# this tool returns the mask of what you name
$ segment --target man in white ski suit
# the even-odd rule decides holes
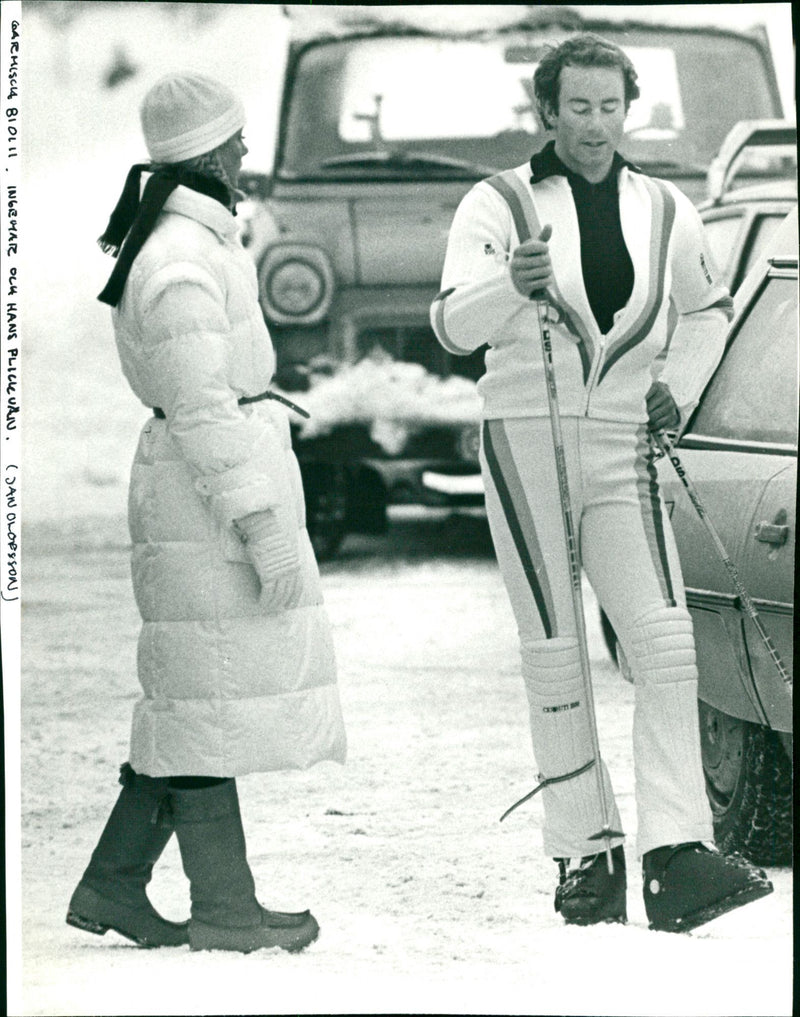
[[[465,355],[488,343],[485,375],[477,383],[483,404],[481,463],[488,517],[498,560],[518,626],[533,742],[544,806],[544,851],[562,864],[556,906],[568,922],[625,921],[623,837],[611,838],[618,872],[613,877],[597,864],[605,843],[592,838],[603,826],[585,697],[540,337],[540,314],[550,332],[570,496],[583,568],[618,636],[635,683],[634,750],[639,856],[680,845],[728,861],[699,845],[714,839],[700,756],[694,641],[674,539],[659,491],[649,431],[684,426],[722,353],[733,302],[716,273],[694,205],[673,184],[644,175],[616,152],[630,101],[638,95],[635,72],[621,50],[593,36],[578,36],[551,53],[534,78],[541,117],[556,137],[529,163],[477,183],[461,202],[451,227],[440,292],[430,311],[439,342],[452,354]],[[601,768],[610,830],[622,830],[608,774]],[[567,859],[583,860],[564,890]],[[668,920],[682,922],[688,909],[682,900]],[[666,927],[655,905],[647,910],[655,927]]]

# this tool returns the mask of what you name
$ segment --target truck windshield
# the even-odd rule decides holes
[[[535,117],[532,76],[545,47],[563,39],[552,30],[465,39],[416,35],[382,35],[313,43],[299,54],[286,98],[277,172],[284,179],[322,178],[477,177],[522,163],[547,140]],[[779,116],[779,102],[759,48],[748,40],[712,31],[639,28],[609,31],[604,26],[603,35],[623,46],[637,68],[641,97],[631,104],[622,154],[649,171],[703,173],[732,125],[740,120]]]

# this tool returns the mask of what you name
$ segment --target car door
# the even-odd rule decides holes
[[[797,469],[795,461],[771,477],[759,502],[743,555],[740,572],[745,587],[756,598],[757,610],[772,643],[788,673],[792,674],[794,622],[794,562],[795,554]],[[790,705],[784,692],[775,682],[776,667],[768,647],[748,617],[745,621],[745,637],[752,670],[757,677],[760,698],[775,728],[790,730],[785,724],[784,709]]]
[[[679,457],[764,623],[787,666],[791,668],[792,602],[797,436],[797,269],[771,269],[738,320],[722,360],[680,442]],[[701,699],[727,714],[791,731],[791,699],[752,622],[743,615],[733,583],[703,523],[679,482],[663,464],[660,469],[665,498],[669,502],[687,590],[687,599],[695,623]]]

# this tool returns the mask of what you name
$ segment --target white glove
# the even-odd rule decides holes
[[[247,549],[250,558],[258,574],[262,587],[261,604],[272,609],[288,609],[298,605],[302,592],[302,584],[297,543],[287,534],[276,513],[272,510],[262,510],[234,520],[234,525]]]

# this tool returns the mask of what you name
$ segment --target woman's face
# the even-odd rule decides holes
[[[217,149],[218,156],[232,187],[237,187],[242,165],[243,156],[249,153],[244,141],[241,129]]]

